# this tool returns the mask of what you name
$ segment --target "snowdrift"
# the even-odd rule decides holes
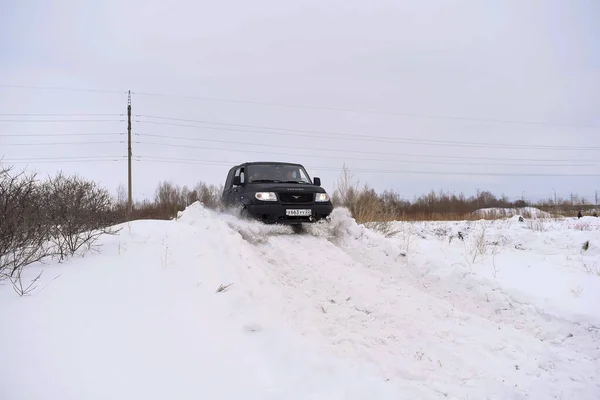
[[[495,208],[483,208],[475,211],[474,214],[483,217],[491,217],[508,218],[516,216],[521,216],[525,218],[537,219],[540,218],[553,218],[553,214],[546,212],[534,207],[510,208]]]
[[[8,286],[0,287],[0,308],[2,348],[0,374],[0,394],[11,399],[179,398],[458,399],[550,399],[558,396],[588,400],[599,398],[600,342],[600,272],[596,274],[600,228],[597,220],[553,221],[541,229],[517,220],[446,223],[393,223],[396,233],[391,239],[357,224],[345,209],[335,209],[331,222],[310,226],[304,234],[294,234],[289,227],[268,226],[211,211],[196,202],[173,221],[141,221],[125,224],[120,236],[105,238],[102,251],[65,264],[48,266],[43,289],[26,298],[16,298]],[[39,377],[39,387],[29,384],[32,375]],[[586,251],[580,248],[584,239],[591,243]]]

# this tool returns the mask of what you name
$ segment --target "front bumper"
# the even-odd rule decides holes
[[[333,210],[333,205],[329,203],[321,204],[316,203],[314,204],[291,205],[274,203],[275,204],[250,204],[246,205],[246,209],[252,217],[266,223],[272,223],[291,224],[316,222],[327,217]],[[311,210],[310,215],[288,215],[286,210]]]

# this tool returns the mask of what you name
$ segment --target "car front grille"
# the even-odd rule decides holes
[[[309,203],[313,202],[314,198],[314,194],[310,193],[289,193],[278,193],[279,198],[281,202],[288,203]]]

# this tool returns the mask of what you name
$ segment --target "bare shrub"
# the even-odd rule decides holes
[[[487,228],[485,225],[482,225],[472,238],[474,239],[469,242],[465,241],[465,245],[469,254],[471,263],[476,263],[479,257],[485,255],[488,247],[486,234]]]
[[[593,229],[592,225],[588,223],[576,223],[573,227],[573,229],[583,231],[592,231]]]
[[[386,209],[382,200],[374,190],[367,185],[360,189],[358,182],[354,182],[353,177],[348,168],[344,165],[342,174],[338,181],[337,185],[332,197],[332,201],[335,206],[348,208],[353,218],[359,223],[389,222],[393,220],[394,216],[391,210]],[[385,224],[371,225],[381,230],[389,230]]]
[[[121,218],[113,209],[113,203],[110,193],[105,189],[98,187],[95,182],[85,180],[77,175],[67,176],[60,173],[55,177],[50,179],[44,185],[43,199],[47,208],[48,217],[51,222],[50,234],[51,240],[55,246],[55,254],[61,260],[73,255],[81,249],[90,250],[101,236],[105,234],[113,234],[117,232],[114,228]]]
[[[464,247],[465,251],[464,254],[466,265],[471,269],[472,265],[479,263],[491,256],[493,257],[493,264],[494,274],[497,274],[497,268],[495,264],[495,257],[503,249],[501,243],[488,241],[487,226],[485,223],[480,225],[476,231],[466,240],[464,240]]]
[[[196,197],[196,200],[200,201],[205,207],[212,209],[222,209],[221,195],[223,191],[223,184],[218,187],[214,185],[209,185],[203,182],[199,182],[194,188],[194,193]]]
[[[127,218],[127,220],[142,219],[157,219],[168,220],[176,218],[178,214],[196,201],[200,201],[206,208],[223,210],[223,206],[221,202],[221,194],[223,190],[223,186],[209,185],[203,182],[198,182],[192,191],[186,186],[180,186],[168,181],[163,181],[158,184],[153,201],[147,201],[139,202],[134,205],[132,213]]]
[[[185,202],[182,202],[181,189],[178,185],[175,185],[171,182],[165,181],[159,183],[155,193],[155,203],[161,211],[170,215],[176,216],[179,211],[183,211],[185,208]]]
[[[395,227],[393,222],[389,221],[376,221],[374,222],[364,222],[366,227],[375,231],[379,233],[388,238],[394,237],[402,231]]]
[[[571,291],[575,297],[580,297],[581,293],[583,292],[583,288],[582,287],[578,285],[577,287],[571,289]]]
[[[27,175],[23,172],[13,175],[11,173],[12,168],[3,168],[0,172],[0,280],[7,277],[12,277],[20,272],[23,267],[42,260],[49,256],[50,252],[47,243],[50,234],[45,205],[42,201],[41,190],[37,183],[35,174]]]
[[[542,220],[540,219],[536,219],[538,220],[527,220],[526,227],[531,230],[540,232],[547,231],[546,223]]]
[[[583,251],[587,251],[589,248],[590,243],[589,240],[588,240],[583,243],[582,248]]]
[[[43,271],[38,274],[35,278],[31,280],[29,284],[24,284],[22,275],[23,267],[16,270],[14,275],[9,277],[14,290],[20,297],[27,295],[32,291],[36,289],[37,287],[36,283],[41,277]]]
[[[432,191],[418,197],[411,201],[404,199],[397,193],[387,190],[382,193],[377,193],[366,184],[360,185],[348,167],[344,164],[341,175],[336,183],[332,198],[334,206],[348,208],[358,223],[392,221],[425,221],[478,220],[482,219],[489,220],[504,219],[519,210],[525,217],[533,217],[531,210],[523,208],[535,206],[544,211],[548,210],[547,202],[540,202],[539,207],[524,200],[510,201],[503,195],[498,197],[488,191],[477,190],[476,195],[468,197],[463,194]]]
[[[233,283],[231,283],[226,285],[220,284],[219,286],[216,290],[216,293],[219,293],[227,291]]]
[[[358,187],[358,182],[353,182],[354,176],[350,171],[344,164],[342,168],[342,173],[337,183],[336,187],[332,196],[332,201],[335,206],[346,207],[350,209],[350,205],[354,204],[355,198],[359,192]]]

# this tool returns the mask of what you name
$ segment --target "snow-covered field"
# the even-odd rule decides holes
[[[27,269],[28,280],[45,270],[35,292],[19,298],[8,282],[0,286],[0,399],[7,399],[333,399],[600,399],[600,218],[559,219],[518,220],[518,215],[506,220],[461,222],[393,223],[389,238],[355,223],[344,209],[336,209],[330,224],[312,226],[305,234],[293,235],[287,228],[270,227],[206,210],[196,202],[175,221],[139,221],[126,224],[118,235],[103,238],[101,251],[60,264],[36,265]]]

